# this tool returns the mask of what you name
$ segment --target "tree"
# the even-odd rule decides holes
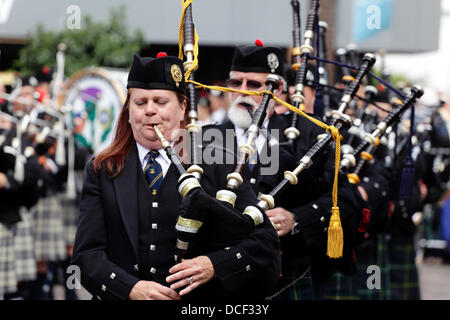
[[[63,43],[67,44],[67,49],[65,53],[66,64],[65,65],[65,74],[69,76],[81,69],[90,66],[104,66],[122,68],[128,68],[132,61],[132,53],[140,51],[145,44],[143,34],[140,30],[136,30],[133,35],[129,35],[127,26],[125,22],[126,15],[124,6],[123,5],[115,9],[111,9],[108,23],[94,22],[90,16],[85,16],[80,29],[71,30],[67,29],[60,32],[46,31],[42,25],[38,25],[35,32],[29,35],[26,45],[22,48],[19,54],[19,58],[14,62],[14,67],[21,70],[22,74],[31,74],[42,68],[45,65],[51,68],[55,67],[56,63],[56,55],[58,44]]]

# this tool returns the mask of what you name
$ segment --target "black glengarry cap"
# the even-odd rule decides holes
[[[265,47],[260,39],[255,41],[255,46],[239,46],[235,48],[232,61],[231,71],[266,73],[271,73],[283,76],[284,68],[284,64],[283,51],[277,47]]]
[[[184,95],[186,87],[183,69],[183,63],[179,58],[172,56],[168,56],[164,53],[158,53],[157,58],[147,57],[141,57],[135,53],[133,62],[129,72],[128,79],[127,88],[154,89],[160,89],[176,91]]]

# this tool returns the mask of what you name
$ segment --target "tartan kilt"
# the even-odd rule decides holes
[[[347,276],[336,272],[331,278],[324,282],[315,284],[316,294],[319,299],[328,300],[381,300],[390,299],[390,270],[388,258],[388,253],[386,245],[387,238],[383,235],[378,235],[370,239],[365,241],[355,248],[356,258],[356,264],[357,270],[355,275],[351,276]],[[380,266],[380,289],[368,289],[367,280],[372,275],[367,273],[367,268],[372,265]]]
[[[76,200],[68,200],[64,198],[61,200],[63,219],[64,233],[66,245],[73,245],[75,240],[75,236],[77,228],[78,217],[79,211]]]
[[[335,273],[328,280],[319,282],[314,284],[317,299],[322,300],[358,300],[355,286],[356,282],[354,278],[356,276],[350,276],[344,275],[340,273]]]
[[[293,286],[288,289],[287,292],[290,301],[291,300],[311,300],[315,299],[315,293],[312,280],[311,272],[309,271],[306,275],[296,281],[293,285]]]
[[[22,220],[14,225],[13,229],[15,256],[15,264],[16,276],[18,281],[28,281],[35,280],[37,276],[36,260],[34,254],[32,222],[31,213],[26,209],[22,207],[20,213]]]
[[[17,292],[17,281],[15,269],[15,263],[14,242],[13,231],[1,223],[0,224],[0,299],[3,299],[4,294]]]
[[[415,260],[416,255],[413,236],[403,235],[392,235],[389,244],[390,275],[391,287],[391,298],[394,300],[420,300],[420,290],[418,272]]]
[[[267,298],[267,299],[272,300],[312,300],[315,298],[310,266],[298,279],[282,278],[286,282],[286,286],[282,287],[278,292]]]
[[[64,232],[63,211],[60,200],[60,195],[56,194],[40,199],[34,209],[35,212],[33,222],[34,227],[35,253],[36,260],[44,260],[52,262],[58,262],[66,259],[66,245]]]
[[[356,254],[357,258],[357,276],[352,279],[354,281],[354,285],[358,299],[363,300],[391,300],[391,294],[390,269],[390,264],[387,245],[389,240],[389,236],[382,234],[378,234],[357,248]],[[380,289],[372,288],[374,289],[369,289],[367,283],[368,279],[371,275],[371,273],[367,273],[368,267],[374,265],[380,267]]]

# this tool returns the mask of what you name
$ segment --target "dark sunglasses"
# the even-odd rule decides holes
[[[263,85],[264,84],[260,82],[255,80],[246,80],[246,87],[250,90],[256,90],[260,89]],[[233,89],[240,88],[243,82],[243,80],[237,79],[229,79],[225,82],[227,82],[228,87],[233,88]]]

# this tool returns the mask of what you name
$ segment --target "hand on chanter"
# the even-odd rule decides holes
[[[280,207],[279,207],[266,211],[267,216],[272,223],[279,237],[284,236],[291,232],[294,226],[294,218],[292,213]]]
[[[129,300],[181,300],[180,295],[174,290],[158,283],[153,281],[147,281],[141,280],[136,283],[131,292],[129,296]]]
[[[210,259],[206,256],[199,256],[192,259],[183,259],[181,263],[174,265],[168,272],[172,274],[166,278],[167,283],[171,283],[170,288],[174,290],[184,287],[186,287],[179,292],[180,296],[186,295],[203,284],[214,278],[215,274],[213,265]]]

